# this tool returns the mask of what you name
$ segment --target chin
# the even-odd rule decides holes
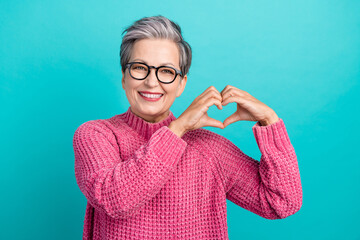
[[[160,113],[162,108],[160,107],[154,107],[144,106],[140,106],[142,107],[133,108],[132,106],[132,109],[135,109],[135,113],[138,112],[140,114],[151,116],[155,116],[159,114]]]

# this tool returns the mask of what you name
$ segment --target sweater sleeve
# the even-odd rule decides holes
[[[243,153],[240,149],[229,140],[219,135],[216,141],[214,152],[224,179],[225,190],[227,199],[239,206],[267,219],[278,219],[285,218],[297,212],[302,207],[302,189],[299,169],[296,155],[287,133],[283,120],[281,119],[271,125],[261,126],[258,121],[252,128],[258,146],[262,155],[259,162]]]
[[[93,120],[84,123],[76,129],[73,139],[73,145],[75,157],[75,174],[77,183],[80,189],[90,204],[95,208],[114,218],[125,218],[130,216],[137,212],[141,206],[150,200],[158,193],[169,178],[176,164],[181,157],[185,150],[187,143],[176,135],[166,126],[159,128],[146,143],[142,145],[125,161],[121,159],[116,137],[110,129]]]

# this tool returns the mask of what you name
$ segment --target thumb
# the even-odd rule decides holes
[[[210,126],[219,128],[224,129],[225,127],[223,123],[223,122],[220,121],[212,118],[208,116],[205,116],[205,121],[204,121],[206,125],[206,126]]]
[[[234,113],[224,120],[224,124],[223,122],[224,127],[225,127],[237,121],[241,120],[241,119],[237,113],[236,112]]]

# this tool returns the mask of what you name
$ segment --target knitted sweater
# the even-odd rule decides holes
[[[302,204],[302,189],[296,154],[290,141],[282,118],[269,126],[260,126],[258,121],[252,128],[258,146],[262,154],[259,162],[245,154],[227,138],[206,129],[201,128],[187,132],[180,138],[167,127],[176,118],[171,111],[166,119],[156,123],[147,122],[133,113],[129,107],[126,112],[107,119],[91,120],[82,124],[76,129],[73,139],[75,159],[75,175],[78,186],[87,199],[83,233],[83,239],[105,240],[110,239],[207,239],[228,239],[226,199],[264,218],[271,219],[285,218],[297,212]]]

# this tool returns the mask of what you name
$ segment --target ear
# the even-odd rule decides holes
[[[181,78],[179,85],[177,89],[176,97],[179,97],[183,92],[185,88],[187,81],[187,76],[186,74],[183,78],[182,80]]]
[[[122,87],[125,91],[125,74],[123,68],[122,70],[122,80],[121,81],[122,83]]]

